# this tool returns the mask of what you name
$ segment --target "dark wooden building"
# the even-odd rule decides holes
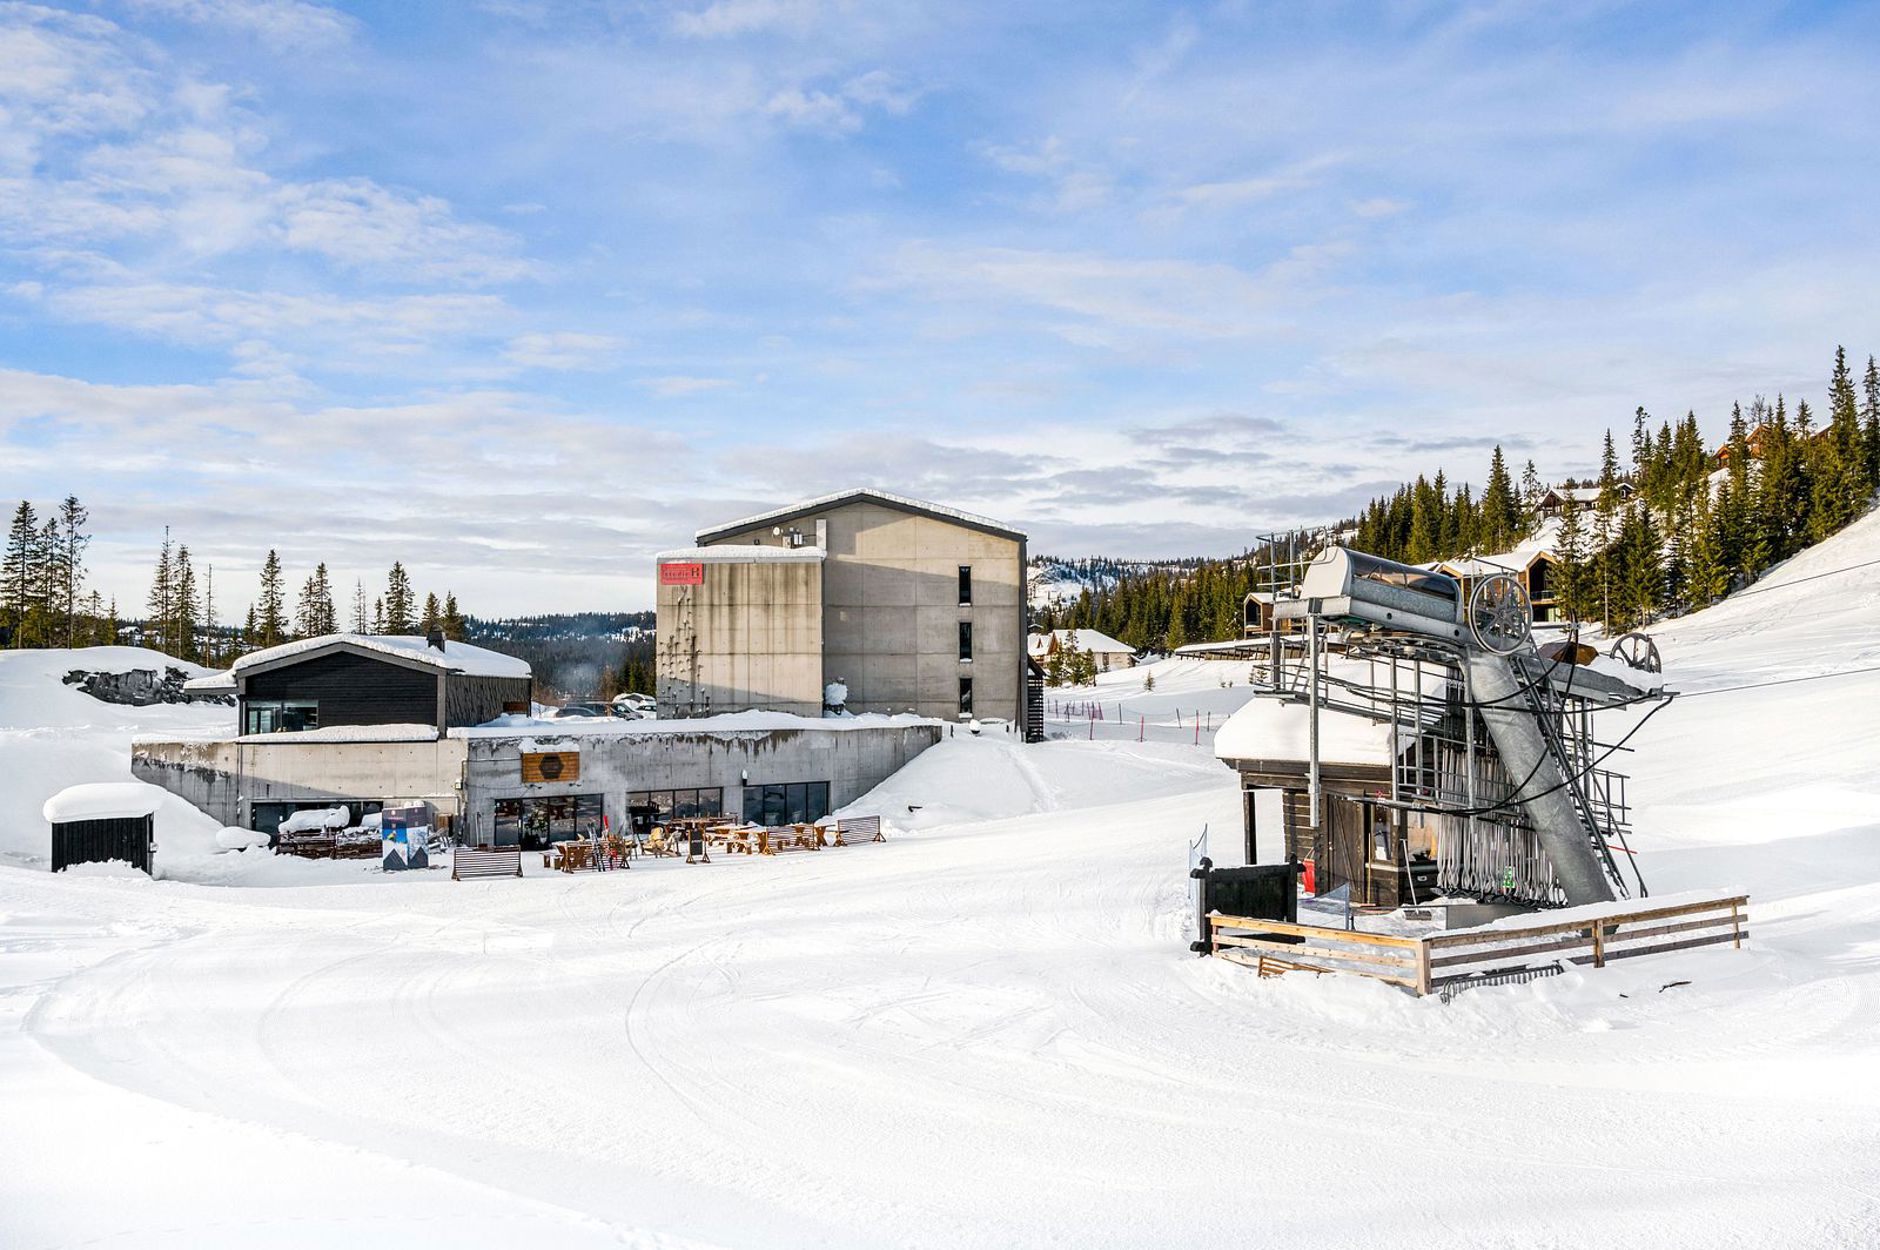
[[[444,638],[338,634],[286,644],[241,657],[231,671],[239,706],[239,733],[249,735],[349,726],[404,724],[433,725],[439,730],[486,723],[509,710],[527,711],[533,695],[532,674],[526,661]]]
[[[151,873],[155,839],[155,815],[163,798],[163,790],[140,781],[80,784],[60,792],[45,802],[42,813],[50,826],[51,866],[55,873],[75,864],[120,861],[146,873]]]

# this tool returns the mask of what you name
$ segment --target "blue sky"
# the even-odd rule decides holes
[[[1403,476],[1440,467],[1478,480],[1495,441],[1552,477],[1586,468],[1604,427],[1694,409],[1714,436],[1734,399],[1781,391],[1819,401],[1835,343],[1880,352],[1876,5],[1474,4],[865,4],[823,0],[333,5],[304,0],[98,0],[65,6],[0,4],[0,498],[82,496],[95,511],[97,584],[134,603],[164,524],[216,568],[222,607],[239,612],[270,544],[296,579],[323,558],[346,586],[403,558],[423,588],[454,588],[472,611],[511,612],[645,606],[652,552],[686,542],[695,526],[848,485],[872,484],[993,514],[1030,530],[1034,550],[1143,556],[1233,552],[1264,527],[1341,516]]]

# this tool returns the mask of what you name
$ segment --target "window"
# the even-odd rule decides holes
[[[958,566],[959,600],[960,605],[969,605],[973,603],[972,592],[972,571],[971,566]]]
[[[959,682],[959,715],[964,716],[970,716],[973,711],[973,679],[969,677],[960,677]]]
[[[829,782],[781,783],[746,786],[743,791],[743,817],[746,822],[772,827],[798,823],[812,823],[825,817],[829,811]]]
[[[973,627],[971,621],[961,621],[958,626],[959,658],[961,662],[970,662],[973,658]]]
[[[318,701],[251,701],[246,704],[244,734],[249,735],[317,729],[319,725]]]
[[[546,849],[552,842],[599,836],[603,822],[603,798],[596,794],[500,799],[494,803],[492,842],[498,846],[520,846],[525,849]]]
[[[635,834],[644,835],[657,825],[664,825],[677,818],[719,815],[723,813],[722,788],[699,788],[630,792],[627,797],[629,826]]]

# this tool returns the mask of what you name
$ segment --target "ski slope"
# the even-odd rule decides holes
[[[1641,865],[1655,892],[1735,886],[1753,895],[1750,950],[1705,950],[1462,995],[1449,1005],[1342,978],[1269,980],[1185,953],[1185,845],[1207,824],[1225,861],[1241,816],[1235,780],[1201,744],[1101,736],[1024,748],[1000,737],[944,741],[859,804],[891,823],[889,842],[811,855],[641,864],[630,872],[469,884],[313,871],[267,890],[0,866],[0,1246],[450,1245],[663,1247],[1372,1246],[1402,1239],[1433,1247],[1867,1247],[1880,1238],[1880,673],[1735,689],[1879,664],[1880,565],[1815,576],[1880,558],[1880,518],[1871,518],[1765,578],[1763,590],[1659,630],[1672,685],[1687,690],[1629,743]],[[1147,716],[1237,700],[1203,662],[1159,671]],[[1128,700],[1141,672],[1099,685]]]

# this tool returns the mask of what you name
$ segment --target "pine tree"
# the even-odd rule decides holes
[[[261,649],[276,646],[287,640],[287,622],[282,565],[276,550],[270,548],[264,561],[260,576],[260,596],[256,611],[254,643]]]
[[[1586,538],[1580,508],[1569,507],[1564,510],[1555,545],[1555,553],[1559,560],[1557,596],[1560,608],[1570,622],[1577,623],[1585,618],[1587,606],[1587,555]]]
[[[387,590],[384,598],[385,632],[394,635],[407,635],[412,632],[414,611],[413,594],[409,578],[401,562],[395,562],[388,573]]]
[[[4,555],[0,560],[0,612],[8,628],[12,647],[19,648],[36,645],[29,637],[30,623],[40,561],[39,547],[40,529],[35,509],[29,501],[22,500],[16,509],[9,528]]]
[[[433,631],[442,631],[442,609],[435,592],[430,592],[426,595],[418,632],[429,639]]]
[[[1863,380],[1863,401],[1862,422],[1867,464],[1867,479],[1871,489],[1880,489],[1880,368],[1876,367],[1875,358],[1870,354]]]
[[[382,635],[388,633],[386,616],[383,598],[375,598],[373,604],[373,612],[370,633],[378,635]]]
[[[1611,634],[1614,585],[1612,549],[1615,544],[1617,520],[1620,500],[1618,494],[1619,476],[1618,463],[1612,435],[1609,428],[1605,434],[1602,452],[1601,469],[1592,542],[1599,572],[1600,609],[1602,625],[1606,633]]]
[[[90,537],[84,529],[89,520],[89,512],[76,496],[68,494],[59,506],[58,521],[64,544],[61,561],[61,585],[64,620],[64,645],[70,649],[78,645],[78,617],[77,606],[81,597],[84,579],[84,553],[90,542]]]
[[[173,619],[174,607],[174,589],[173,548],[169,530],[166,525],[146,603],[145,646],[167,652],[173,644],[165,632]]]
[[[1521,510],[1501,447],[1498,443],[1493,450],[1487,483],[1481,502],[1481,543],[1492,552],[1502,552],[1514,546]]]
[[[453,641],[460,641],[464,638],[466,623],[459,609],[454,592],[447,592],[444,605],[442,627],[447,638]]]
[[[221,663],[223,650],[221,637],[218,630],[213,585],[213,565],[205,565],[202,583],[202,619],[205,641],[201,662],[215,667]]]
[[[1541,502],[1545,494],[1545,488],[1538,474],[1534,461],[1530,458],[1526,461],[1521,478],[1521,537],[1526,538],[1534,533],[1539,523]]]
[[[330,580],[324,562],[318,564],[302,587],[296,613],[296,626],[302,637],[321,637],[337,632],[336,612],[332,600]]]
[[[197,662],[200,658],[198,627],[201,616],[200,590],[187,545],[179,545],[176,550],[173,571],[173,593],[171,618],[166,628],[166,636],[170,641],[168,653],[186,661]]]
[[[368,600],[361,580],[356,579],[355,592],[352,603],[351,632],[362,635],[371,632],[371,623],[368,610]]]

